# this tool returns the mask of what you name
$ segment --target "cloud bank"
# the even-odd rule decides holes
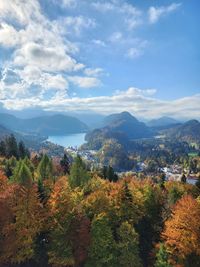
[[[61,15],[55,18],[50,18],[44,12],[38,0],[23,1],[19,0],[0,1],[0,48],[9,55],[0,65],[0,102],[7,109],[20,109],[38,107],[46,110],[65,111],[89,110],[106,114],[126,110],[138,116],[150,118],[166,115],[181,118],[200,118],[200,111],[199,107],[200,99],[199,94],[170,101],[166,101],[156,98],[156,89],[141,89],[132,87],[118,91],[111,87],[107,93],[100,93],[103,83],[102,78],[111,75],[103,67],[96,65],[90,66],[88,60],[84,58],[84,49],[97,49],[106,49],[107,53],[115,54],[128,60],[135,60],[143,56],[149,45],[149,41],[136,35],[136,30],[145,25],[152,28],[152,24],[158,23],[160,19],[180,9],[181,3],[173,3],[168,6],[151,6],[147,11],[138,8],[124,0],[95,1],[80,0],[49,0],[49,4],[61,9]],[[100,90],[96,95],[88,96],[82,97],[77,95],[76,89],[84,91],[88,89]],[[107,20],[111,17],[116,17],[116,22],[106,28]],[[84,11],[82,15],[80,10],[91,10],[90,14],[96,14],[96,17],[90,17]],[[105,30],[100,38],[93,33]],[[83,34],[87,37],[85,43],[81,42]],[[62,15],[66,12],[73,12],[68,15]]]

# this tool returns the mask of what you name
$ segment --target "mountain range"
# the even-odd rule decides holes
[[[97,128],[93,130],[87,126],[84,122],[75,117],[61,114],[56,114],[46,113],[49,115],[38,116],[31,118],[19,118],[13,115],[5,113],[0,113],[0,136],[1,140],[5,136],[14,133],[17,138],[25,139],[44,140],[44,136],[55,135],[64,135],[87,132],[86,139],[89,145],[90,149],[100,149],[105,140],[110,139],[115,139],[120,143],[126,145],[132,140],[135,140],[145,138],[150,138],[156,135],[161,134],[165,136],[169,139],[185,141],[189,143],[195,142],[196,143],[200,143],[200,122],[196,120],[191,120],[184,123],[181,123],[169,117],[162,117],[158,119],[155,119],[145,124],[146,123],[140,121],[129,113],[125,111],[123,112],[109,115],[105,117],[98,114],[88,114],[88,121],[95,123],[95,118],[99,118],[96,121]],[[86,114],[83,114],[83,118],[87,118]]]
[[[88,126],[84,123],[79,120],[79,119],[69,116],[59,114],[55,115],[47,116],[42,116],[33,118],[25,119],[18,118],[13,115],[8,114],[4,113],[0,113],[0,125],[4,126],[10,130],[21,133],[37,134],[42,135],[48,136],[49,135],[61,135],[77,133],[86,132],[88,131]]]
[[[161,134],[167,138],[172,140],[176,140],[183,141],[190,143],[194,142],[200,144],[200,122],[196,120],[192,120],[184,123],[180,123],[172,118],[166,117],[162,117],[158,119],[155,119],[146,124],[138,120],[128,112],[123,112],[121,113],[113,114],[108,116],[104,119],[102,123],[102,127],[89,132],[86,136],[87,146],[91,149],[100,149],[107,139],[113,139],[117,140],[121,144],[127,146],[131,140],[134,140],[146,138],[151,138],[157,135]]]

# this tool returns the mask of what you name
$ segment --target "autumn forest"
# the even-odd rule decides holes
[[[142,179],[128,175],[119,179],[111,167],[103,170],[90,170],[78,155],[71,164],[66,154],[58,163],[46,155],[36,155],[31,158],[23,143],[17,143],[14,137],[9,137],[4,145],[6,154],[1,157],[0,188],[0,266],[6,267],[19,266],[31,267],[35,266],[80,267],[135,267],[150,266],[161,267],[184,266],[200,266],[200,183],[191,185],[184,182],[166,181],[161,177],[156,182],[147,177]]]

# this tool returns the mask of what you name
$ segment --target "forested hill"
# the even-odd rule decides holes
[[[9,114],[1,113],[0,116],[0,124],[11,130],[19,132],[28,133],[32,133],[44,135],[62,135],[67,134],[84,132],[88,131],[88,126],[76,118],[69,116],[59,114],[57,115],[48,116],[44,116],[27,119],[21,119]]]
[[[153,135],[153,131],[142,122],[138,121],[134,116],[127,112],[121,112],[123,113],[113,114],[111,115],[106,117],[103,122],[103,127],[99,129],[96,129],[87,134],[86,139],[88,141],[88,145],[91,148],[95,149],[99,149],[105,141],[107,139],[115,139],[120,143],[125,145],[130,141],[128,140],[136,139],[152,137]]]
[[[177,139],[183,141],[185,141],[189,143],[193,142],[198,143],[200,143],[200,122],[197,120],[190,120],[181,125],[179,125],[170,129],[163,131],[169,138],[173,139]]]
[[[120,132],[126,134],[126,136],[130,139],[135,139],[148,137],[152,136],[152,132],[151,131],[145,124],[146,123],[141,122],[138,120],[128,112],[124,111],[125,112],[110,115],[105,118],[104,121],[105,128],[112,131],[113,132]]]

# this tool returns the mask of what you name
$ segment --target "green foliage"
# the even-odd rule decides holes
[[[29,152],[26,148],[23,142],[21,140],[18,145],[18,152],[19,158],[25,159],[24,158],[28,156],[29,156]]]
[[[39,177],[39,179],[43,181],[44,180],[45,180],[49,179],[53,177],[53,167],[51,159],[45,154],[42,157],[42,158],[39,164],[37,169]]]
[[[10,137],[7,137],[5,141],[6,145],[6,154],[8,157],[12,157],[13,156],[17,158],[18,158],[19,154],[18,151],[18,147],[16,139],[14,135],[12,135],[14,134],[10,135]]]
[[[35,170],[34,166],[31,161],[26,155],[23,161],[27,166],[30,170],[32,174],[33,176],[34,174],[34,168]]]
[[[138,246],[139,242],[138,239],[138,235],[135,231],[133,227],[127,222],[123,222],[120,227],[118,231],[118,241],[117,248],[118,254],[117,258],[118,262],[117,266],[122,267],[140,267],[142,266],[141,261],[139,255],[139,250]]]
[[[64,154],[64,155],[60,162],[60,167],[61,165],[64,174],[69,174],[70,172],[70,162],[66,154]]]
[[[110,166],[104,166],[101,172],[101,176],[102,175],[104,179],[107,179],[111,182],[116,182],[118,180],[118,176],[117,175],[114,171],[114,169]]]
[[[15,168],[17,164],[17,162],[16,158],[12,156],[11,158],[5,160],[4,170],[7,177],[10,178],[13,174]]]
[[[181,192],[177,186],[173,186],[169,191],[168,196],[168,200],[170,205],[173,205],[174,204],[182,197],[183,193],[184,192]]]
[[[121,170],[125,170],[129,169],[130,170],[133,166],[133,162],[129,159],[128,154],[125,149],[123,145],[119,143],[114,139],[108,139],[104,144],[100,150],[99,152],[99,156],[100,162],[104,165],[108,165],[114,168],[116,171]]]
[[[162,225],[162,219],[161,215],[162,205],[162,201],[160,189],[159,187],[154,187],[150,184],[149,184],[144,187],[144,194],[143,198],[144,200],[145,214],[141,220],[139,222],[137,226],[137,231],[139,232],[140,242],[140,255],[143,262],[144,266],[148,265],[149,261],[150,261],[149,256],[152,250],[155,243],[158,242]]]
[[[90,174],[88,172],[85,164],[79,155],[75,158],[75,159],[71,167],[69,179],[69,183],[72,189],[73,188],[78,187],[82,187],[87,184],[90,179]]]
[[[88,267],[116,267],[117,262],[115,261],[117,260],[116,255],[116,245],[111,228],[109,224],[109,221],[107,217],[104,213],[101,213],[93,219],[91,227],[91,243],[89,251],[88,260],[85,266]]]
[[[168,259],[168,257],[169,259],[168,254],[164,245],[165,244],[160,244],[159,250],[156,255],[156,258],[155,267],[172,267],[171,263],[170,265]]]
[[[29,168],[25,163],[24,161],[20,160],[17,164],[15,170],[14,168],[14,173],[12,179],[13,181],[18,183],[22,185],[27,187],[31,186],[32,182],[33,181],[31,172]]]
[[[148,163],[146,170],[146,171],[151,172],[156,172],[159,166],[157,162],[154,160],[149,160]]]
[[[11,135],[6,137],[4,141],[3,139],[0,143],[0,155],[8,158],[12,157],[24,159],[22,158],[25,158],[27,155],[29,158],[30,154],[28,150],[25,146],[23,142],[21,140],[18,144],[14,135],[12,133]]]

